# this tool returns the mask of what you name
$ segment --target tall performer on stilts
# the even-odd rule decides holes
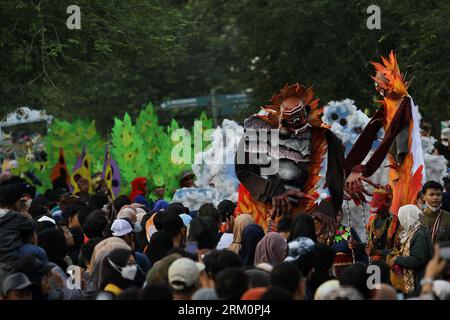
[[[390,170],[389,177],[389,184],[393,190],[392,204],[390,209],[394,216],[389,233],[393,233],[398,222],[397,214],[400,207],[407,204],[415,204],[417,196],[425,179],[425,170],[420,135],[420,129],[419,112],[407,90],[409,85],[400,71],[395,54],[391,51],[388,59],[381,57],[382,63],[371,62],[375,68],[376,74],[373,78],[375,82],[376,90],[384,98],[379,101],[380,107],[376,112],[355,143],[345,160],[345,173],[346,177],[345,186],[346,197],[352,198],[357,203],[365,200],[363,193],[369,194],[363,186],[363,181],[370,176],[379,168],[386,156],[388,156]],[[363,166],[362,161],[366,158],[376,137],[378,132],[383,126],[385,134],[381,143],[367,162]]]
[[[319,100],[315,99],[312,87],[306,88],[297,83],[291,86],[286,85],[280,92],[272,97],[270,105],[262,107],[262,112],[251,116],[244,121],[245,132],[237,151],[235,168],[236,174],[241,183],[239,187],[238,204],[236,210],[237,214],[250,213],[258,224],[262,225],[266,231],[274,231],[280,216],[302,213],[309,213],[314,216],[318,235],[324,235],[323,239],[332,239],[336,225],[336,214],[340,211],[343,199],[344,177],[343,173],[344,155],[344,148],[341,141],[320,119],[324,107],[319,107]],[[320,172],[326,158],[326,186],[329,196],[320,199],[319,192]]]

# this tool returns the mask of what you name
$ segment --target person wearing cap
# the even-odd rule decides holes
[[[36,286],[36,285],[32,283],[24,273],[18,272],[19,273],[14,273],[6,277],[3,283],[3,300],[32,300],[32,288]]]
[[[200,274],[205,268],[205,264],[196,262],[188,258],[183,257],[176,260],[171,264],[169,268],[168,273],[169,284],[173,291],[174,300],[192,300],[192,297],[199,287]]]
[[[179,180],[180,188],[189,188],[196,187],[195,184],[194,180],[195,176],[193,172],[191,171],[185,171],[180,174]]]
[[[122,239],[132,248],[132,252],[134,252],[137,263],[140,268],[146,273],[150,267],[150,262],[146,255],[142,253],[134,250],[136,249],[135,240],[135,231],[132,226],[132,223],[126,218],[122,219],[116,219],[111,226],[112,235]]]

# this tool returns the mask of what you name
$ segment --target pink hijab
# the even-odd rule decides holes
[[[276,232],[269,232],[264,236],[258,244],[256,248],[254,264],[257,265],[261,263],[268,263],[272,265],[276,265],[282,263],[286,255],[288,246],[286,241],[284,237],[280,233]]]

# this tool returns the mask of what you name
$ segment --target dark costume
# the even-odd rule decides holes
[[[272,202],[274,197],[285,195],[288,190],[302,191],[307,197],[288,196],[292,207],[289,214],[296,214],[301,212],[310,213],[319,212],[333,218],[341,208],[343,197],[343,172],[344,148],[341,141],[321,122],[320,116],[322,109],[318,107],[318,100],[314,98],[314,93],[311,87],[307,89],[298,84],[289,87],[285,86],[278,95],[271,97],[273,105],[262,107],[266,114],[257,114],[246,119],[244,125],[245,133],[239,144],[236,160],[235,171],[240,182],[238,204],[236,210],[237,214],[246,213],[252,213],[255,222],[272,231],[276,225],[276,218],[270,216],[269,211],[274,207]],[[319,196],[318,191],[320,178],[319,174],[325,157],[327,157],[326,185],[330,196],[326,199],[318,200]],[[275,160],[279,161],[278,171],[268,174],[264,173]],[[279,129],[278,141],[273,135],[275,129]],[[291,107],[286,106],[290,100]]]

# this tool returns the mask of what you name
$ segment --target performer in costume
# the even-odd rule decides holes
[[[388,254],[394,249],[399,247],[399,234],[398,229],[399,225],[391,222],[393,217],[390,213],[390,209],[393,195],[392,189],[388,184],[384,187],[377,186],[374,190],[372,199],[370,205],[370,209],[371,215],[368,223],[366,227],[368,239],[366,247],[366,254],[369,255],[371,261],[385,261]]]
[[[387,155],[390,165],[389,183],[392,187],[393,193],[391,211],[395,216],[393,220],[397,224],[397,212],[400,207],[407,204],[415,204],[417,195],[425,178],[424,163],[420,135],[419,113],[407,91],[409,84],[401,73],[394,52],[390,52],[389,60],[382,57],[382,64],[373,62],[377,74],[372,77],[375,81],[376,89],[384,99],[380,101],[381,106],[372,118],[358,139],[345,160],[345,174],[346,178],[345,189],[347,196],[352,198],[358,203],[365,200],[363,193],[368,193],[363,186],[363,181],[378,169]],[[362,166],[362,162],[366,157],[378,132],[383,127],[385,131],[384,138],[369,160]]]
[[[355,230],[351,226],[343,224],[343,215],[341,210],[337,216],[337,221],[338,227],[336,228],[334,240],[330,247],[336,252],[333,264],[334,273],[337,278],[339,278],[343,271],[349,266],[357,262],[368,263],[368,258],[364,251],[364,245],[361,241],[359,236]]]
[[[263,112],[249,117],[244,122],[245,133],[239,144],[235,163],[235,171],[240,182],[236,214],[252,213],[255,221],[269,231],[273,231],[281,215],[294,215],[301,212],[313,214],[317,222],[322,221],[318,233],[334,232],[336,225],[336,214],[340,211],[343,198],[343,172],[344,148],[340,140],[323,123],[320,118],[323,108],[318,106],[319,100],[315,99],[312,87],[306,88],[297,83],[291,86],[286,86],[271,99],[272,105],[262,107]],[[325,157],[327,157],[326,185],[330,196],[320,200],[318,192],[320,178],[319,173]],[[263,172],[275,159],[279,165],[277,172],[270,174]],[[270,133],[270,129],[279,129],[278,143]],[[258,161],[254,164],[250,163],[252,158]],[[253,143],[259,141],[256,147]],[[249,134],[256,132],[256,136]],[[262,132],[268,132],[267,136]]]

